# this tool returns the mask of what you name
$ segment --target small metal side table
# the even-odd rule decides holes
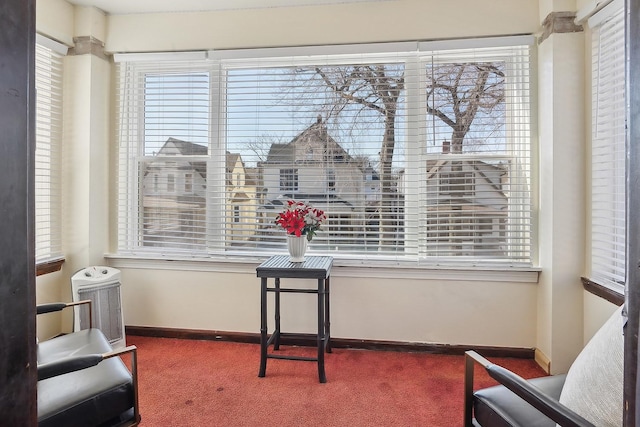
[[[265,377],[267,358],[317,362],[319,379],[320,383],[326,383],[326,378],[324,364],[324,351],[331,353],[330,336],[330,311],[329,304],[330,272],[333,261],[333,257],[319,256],[306,256],[304,262],[296,263],[289,262],[289,255],[278,255],[270,258],[256,268],[257,276],[261,278],[261,352],[259,377]],[[280,337],[301,337],[305,334],[287,333],[282,333],[280,329],[280,292],[297,293],[317,293],[317,312],[318,320],[317,341],[317,357],[287,356],[268,353],[268,348],[273,342],[274,350],[279,350]],[[281,288],[280,283],[281,278],[317,279],[317,289]],[[269,337],[267,333],[267,292],[275,292],[275,330]],[[275,278],[275,284],[273,288],[268,287],[268,278]]]

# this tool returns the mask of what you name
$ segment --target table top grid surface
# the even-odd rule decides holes
[[[298,263],[289,262],[289,255],[276,255],[266,260],[256,268],[257,276],[260,277],[318,278],[320,279],[329,277],[330,272],[333,262],[333,258],[329,256],[305,256],[305,261]]]

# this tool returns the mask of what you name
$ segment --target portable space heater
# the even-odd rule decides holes
[[[101,330],[114,348],[121,348],[126,346],[124,323],[121,300],[121,274],[119,270],[109,267],[95,266],[82,269],[71,277],[73,301],[92,300],[92,310],[91,314],[93,327]],[[89,306],[85,304],[74,310],[74,330],[89,328]]]

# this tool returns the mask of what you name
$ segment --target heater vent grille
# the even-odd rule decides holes
[[[101,330],[112,344],[124,338],[123,332],[121,302],[120,297],[120,283],[118,282],[97,287],[83,288],[78,288],[78,294],[79,300],[92,300],[92,320],[93,326]],[[84,329],[89,328],[89,307],[83,304],[80,308],[80,329]]]

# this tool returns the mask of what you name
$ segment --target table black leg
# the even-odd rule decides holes
[[[274,332],[275,336],[274,341],[274,350],[279,350],[280,340],[280,330],[281,332],[280,325],[280,278],[275,278],[275,327]]]
[[[267,354],[267,285],[267,278],[263,277],[261,280],[261,326],[260,331],[261,335],[260,342],[261,347],[260,362],[259,377],[264,377],[266,372]]]
[[[326,350],[329,354],[332,352],[331,345],[330,322],[330,279],[326,277],[325,284],[325,333],[327,338],[326,345]]]
[[[326,378],[324,364],[324,343],[325,311],[325,284],[324,279],[318,279],[318,320],[317,343],[317,358],[319,379],[320,383],[326,383]]]

